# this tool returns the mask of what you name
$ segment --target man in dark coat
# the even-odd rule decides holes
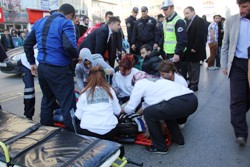
[[[131,47],[133,51],[135,51],[136,54],[139,54],[141,46],[147,44],[153,48],[158,48],[158,47],[160,40],[160,35],[157,27],[157,23],[155,19],[149,16],[148,15],[148,8],[145,6],[144,5],[141,9],[142,17],[136,21],[135,25],[134,26],[133,35],[131,40],[132,45]]]
[[[191,21],[190,22],[187,28],[188,41],[186,50],[183,59],[184,62],[187,62],[188,68],[189,84],[189,88],[193,90],[193,91],[197,91],[198,89],[199,78],[200,72],[200,65],[199,63],[202,57],[203,51],[205,47],[204,42],[204,23],[203,19],[196,15],[193,7],[190,6],[184,9],[184,14],[187,19]]]
[[[104,56],[106,51],[112,47],[110,43],[112,38],[112,33],[114,32],[118,32],[120,28],[120,19],[117,17],[110,17],[110,18],[107,24],[104,25],[90,33],[82,42],[78,48],[78,53],[80,53],[80,50],[83,48],[88,48],[91,52],[92,54],[96,54],[98,53]],[[108,57],[104,57],[105,60],[108,60]]]
[[[140,50],[141,56],[144,59],[142,65],[142,71],[146,72],[148,74],[156,76],[160,76],[159,69],[158,70],[159,65],[162,61],[163,60],[159,57],[160,53],[157,49],[154,49],[152,52],[152,48],[148,45],[146,44],[142,46]]]
[[[7,55],[1,43],[0,44],[0,62],[3,62],[5,58],[6,60],[7,56]]]
[[[132,45],[131,41],[133,33],[134,25],[136,21],[136,18],[138,14],[139,9],[136,7],[134,7],[132,11],[132,13],[127,19],[126,17],[125,23],[126,21],[127,35],[129,44]]]
[[[7,51],[14,48],[15,47],[13,42],[12,39],[11,35],[10,35],[8,30],[6,30],[4,31],[4,35],[2,35],[1,39],[1,43],[5,51]]]

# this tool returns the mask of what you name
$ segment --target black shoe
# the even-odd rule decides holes
[[[32,120],[32,116],[26,116],[27,119]]]
[[[246,138],[242,137],[237,137],[235,141],[237,143],[241,146],[245,146],[246,144]]]
[[[172,142],[176,143],[179,147],[183,147],[185,144],[184,140],[177,140],[173,138],[172,137]]]
[[[148,152],[162,154],[167,154],[168,153],[168,149],[167,148],[163,150],[160,150],[156,148],[153,146],[148,146],[144,148],[146,149],[145,150]]]

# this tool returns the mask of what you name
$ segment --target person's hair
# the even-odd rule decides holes
[[[77,19],[75,18],[80,17],[80,15],[74,15],[74,19]]]
[[[150,46],[146,44],[144,45],[139,49],[141,50],[145,48],[146,51],[152,51],[152,50],[151,46]]]
[[[73,19],[75,15],[75,8],[70,4],[64,3],[66,4],[61,5],[59,9],[59,12],[64,13],[62,14],[67,15],[73,13]]]
[[[95,91],[96,86],[98,86],[106,91],[111,99],[113,99],[113,98],[112,94],[110,90],[110,86],[106,81],[105,73],[103,67],[99,66],[95,66],[91,68],[89,72],[88,82],[84,89],[81,92],[81,94],[85,92],[89,89],[90,89],[89,94],[86,96],[90,96],[91,95],[93,99],[93,95]]]
[[[206,15],[202,15],[202,19],[206,21],[207,19]]]
[[[176,71],[174,63],[169,60],[166,60],[162,61],[159,65],[158,70],[159,68],[159,72],[166,72],[167,73],[171,71],[174,73]]]
[[[250,2],[250,0],[236,0],[237,4],[240,5],[245,3]]]
[[[105,13],[105,17],[107,17],[109,15],[113,15],[113,12],[112,11],[108,11]]]
[[[215,19],[215,17],[221,17],[221,15],[215,15],[214,14],[213,19]]]
[[[117,22],[121,23],[121,21],[118,17],[112,16],[114,17],[110,17],[108,23],[106,24],[109,24]]]
[[[189,6],[184,9],[188,9],[192,12],[195,12],[195,9],[191,6]]]
[[[87,16],[83,16],[83,21],[86,21],[84,20],[89,19],[89,17]]]
[[[123,70],[128,70],[132,69],[134,63],[134,59],[133,55],[129,54],[126,54],[124,57],[123,55],[119,63],[119,67],[123,67],[125,69]]]
[[[157,17],[159,21],[160,18],[164,18],[164,16],[162,14],[158,14]]]

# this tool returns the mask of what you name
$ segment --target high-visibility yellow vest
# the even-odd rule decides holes
[[[177,15],[172,21],[168,22],[164,21],[163,23],[164,31],[164,40],[163,49],[166,54],[174,54],[175,52],[175,50],[177,42],[175,30],[175,26],[176,22],[180,19],[182,19],[181,17]]]

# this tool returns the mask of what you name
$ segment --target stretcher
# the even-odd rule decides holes
[[[95,166],[107,167],[111,166],[118,167],[122,167],[129,161],[123,157],[124,151],[122,145],[115,142],[108,141],[95,138],[87,138],[57,127],[42,126],[40,124],[7,112],[1,111],[0,112],[0,166],[29,167],[37,167],[41,166],[58,167],[60,166],[65,167],[71,166],[78,167],[97,167]],[[113,163],[118,160],[121,160],[121,164]]]

